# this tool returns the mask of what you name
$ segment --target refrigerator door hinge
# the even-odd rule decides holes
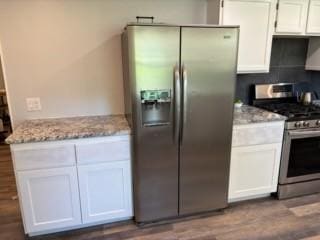
[[[278,22],[276,21],[275,20],[274,27],[277,28]]]
[[[276,6],[276,10],[279,10],[279,3],[277,3]]]
[[[224,5],[224,0],[222,0],[221,2],[221,6],[223,9]]]

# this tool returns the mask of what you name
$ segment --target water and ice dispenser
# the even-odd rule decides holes
[[[171,90],[142,90],[140,93],[141,99],[142,121],[143,126],[153,126],[168,125],[170,122],[171,97]]]

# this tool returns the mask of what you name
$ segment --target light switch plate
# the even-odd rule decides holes
[[[26,98],[27,108],[28,111],[41,111],[42,107],[41,109],[41,105],[40,98],[38,97],[34,97],[30,98]]]

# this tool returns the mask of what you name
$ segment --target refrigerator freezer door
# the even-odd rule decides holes
[[[180,181],[179,214],[182,215],[208,211],[226,207],[227,202],[228,183],[232,133],[234,91],[235,93],[238,38],[238,28],[208,28],[182,27],[181,38],[181,62],[183,70],[183,100],[182,129],[180,153]]]
[[[175,76],[177,77],[177,67],[179,70],[180,27],[154,26],[144,26],[127,26],[129,66],[129,76],[132,93],[132,100],[133,104],[132,113],[133,118],[134,156],[133,166],[134,172],[134,192],[135,220],[138,222],[147,222],[177,216],[178,214],[178,152],[179,144],[175,139],[176,134],[174,119],[175,114],[174,110],[176,105],[174,101],[175,89]]]

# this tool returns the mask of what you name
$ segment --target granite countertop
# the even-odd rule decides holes
[[[234,113],[234,125],[240,125],[254,123],[259,123],[277,121],[285,121],[287,117],[274,113],[258,108],[246,105],[244,105],[240,108],[235,108]]]
[[[127,121],[123,115],[110,115],[108,116],[98,116],[76,117],[65,118],[45,119],[28,120],[19,125],[11,135],[6,139],[6,143],[12,144],[61,140],[84,138],[104,136],[123,135],[131,134],[131,131]],[[257,123],[277,121],[282,121],[286,120],[286,117],[261,109],[245,105],[240,108],[235,108],[234,113],[234,125],[241,125],[253,123]]]
[[[35,142],[48,141],[62,140],[83,138],[104,136],[123,135],[127,135],[131,133],[128,123],[123,115],[110,115],[108,116],[98,116],[76,117],[65,118],[45,119],[29,120],[25,121],[16,128],[13,134],[12,134],[6,139],[6,143],[11,144]]]

